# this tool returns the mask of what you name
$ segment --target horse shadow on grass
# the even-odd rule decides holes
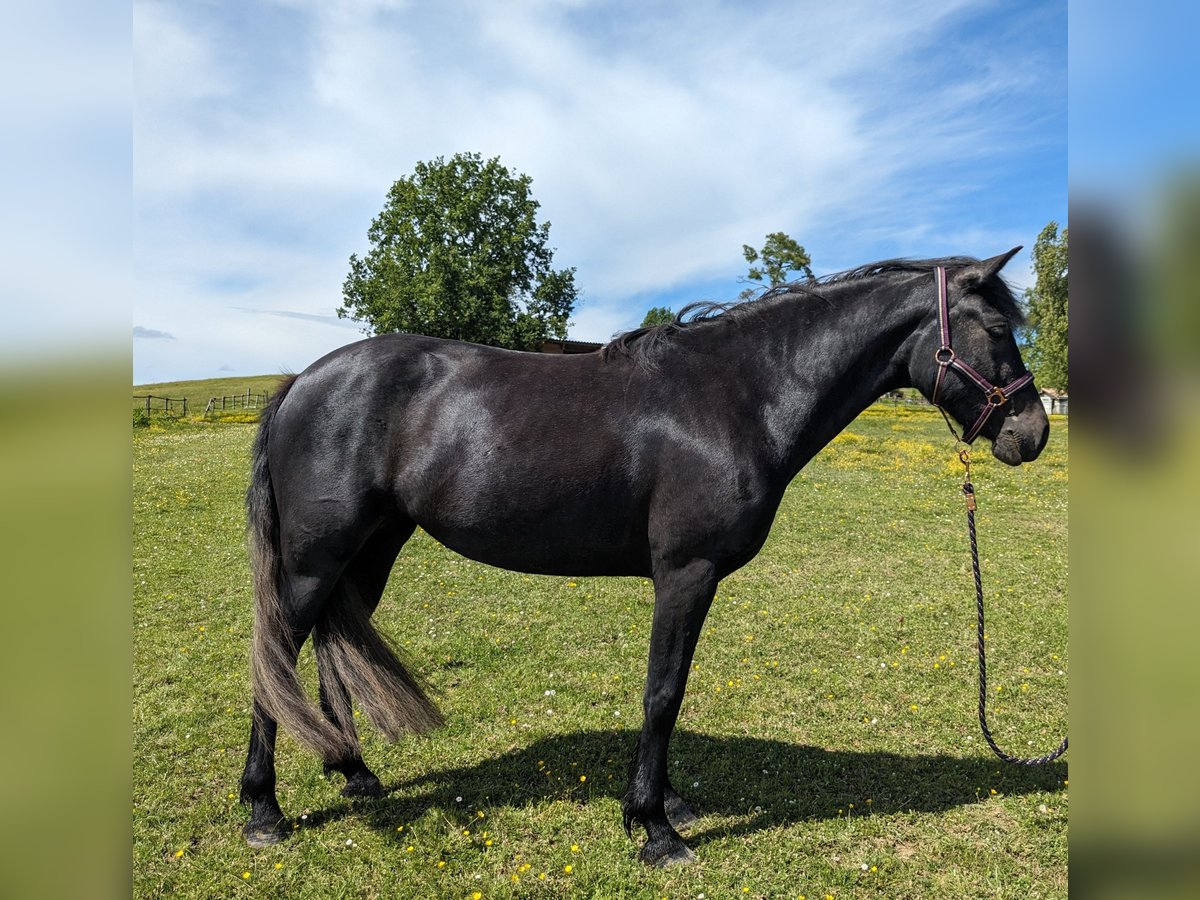
[[[1061,791],[1068,776],[1064,760],[1038,767],[1013,766],[992,758],[831,750],[776,740],[744,736],[714,736],[680,730],[673,738],[668,766],[672,783],[701,818],[686,836],[693,847],[722,836],[746,834],[800,822],[848,816],[910,812],[937,812],[976,802],[997,793],[1007,795]],[[310,828],[353,814],[401,841],[395,827],[435,809],[466,827],[481,808],[518,807],[558,801],[582,805],[601,799],[619,800],[626,786],[626,771],[637,734],[628,731],[598,730],[551,736],[467,766],[439,769],[417,778],[389,783],[384,798],[341,802],[308,814]]]

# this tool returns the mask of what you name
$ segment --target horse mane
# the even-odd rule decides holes
[[[766,288],[756,298],[729,302],[706,301],[693,302],[683,307],[671,322],[632,330],[618,334],[599,350],[606,362],[621,355],[648,369],[655,369],[662,352],[674,343],[681,332],[698,328],[735,323],[760,313],[766,307],[801,296],[830,301],[819,288],[902,274],[931,273],[940,265],[949,271],[980,263],[977,258],[965,256],[953,256],[934,259],[915,259],[899,258],[875,262],[843,271]],[[1005,281],[996,276],[974,289],[1015,328],[1024,323],[1024,314],[1019,302]]]

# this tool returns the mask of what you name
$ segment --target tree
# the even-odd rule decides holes
[[[750,268],[746,280],[760,283],[767,287],[773,287],[786,282],[788,272],[802,272],[807,278],[812,279],[811,259],[805,248],[784,232],[776,232],[767,235],[765,243],[761,250],[756,250],[748,245],[743,245],[743,255]],[[759,288],[748,288],[740,294],[744,298],[752,296]]]
[[[352,254],[338,315],[366,323],[366,333],[409,332],[519,349],[537,349],[545,338],[564,339],[577,295],[573,268],[553,270],[553,250],[547,246],[550,224],[535,221],[539,203],[530,196],[531,178],[504,168],[497,157],[485,162],[479,154],[462,153],[417,164],[414,174],[393,183],[382,211],[372,222],[367,234],[372,247],[363,259]]]
[[[662,324],[669,324],[675,320],[675,315],[668,307],[662,306],[649,308],[640,326],[644,328]]]
[[[1026,361],[1037,382],[1044,387],[1053,387],[1064,391],[1068,390],[1068,229],[1063,229],[1060,236],[1057,223],[1052,221],[1040,233],[1033,247],[1032,255],[1036,281],[1034,286],[1026,290],[1027,321],[1026,328],[1027,346],[1025,350]]]

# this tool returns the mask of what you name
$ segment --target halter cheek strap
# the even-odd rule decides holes
[[[979,416],[971,427],[962,435],[961,440],[970,444],[980,432],[994,411],[1007,403],[1012,394],[1033,382],[1033,376],[1027,372],[1002,388],[995,386],[957,355],[952,347],[949,321],[947,279],[946,269],[939,265],[934,272],[937,289],[940,339],[941,343],[934,356],[938,369],[931,402],[940,407],[940,394],[948,370],[953,368],[975,384],[984,393],[986,402]]]

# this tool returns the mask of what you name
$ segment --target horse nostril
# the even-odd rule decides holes
[[[1047,443],[1049,434],[1049,425],[1048,420],[1044,420],[1036,431],[1032,429],[1018,431],[1014,430],[1014,435],[1017,439],[1022,451],[1022,457],[1024,461],[1032,461],[1038,457]]]

